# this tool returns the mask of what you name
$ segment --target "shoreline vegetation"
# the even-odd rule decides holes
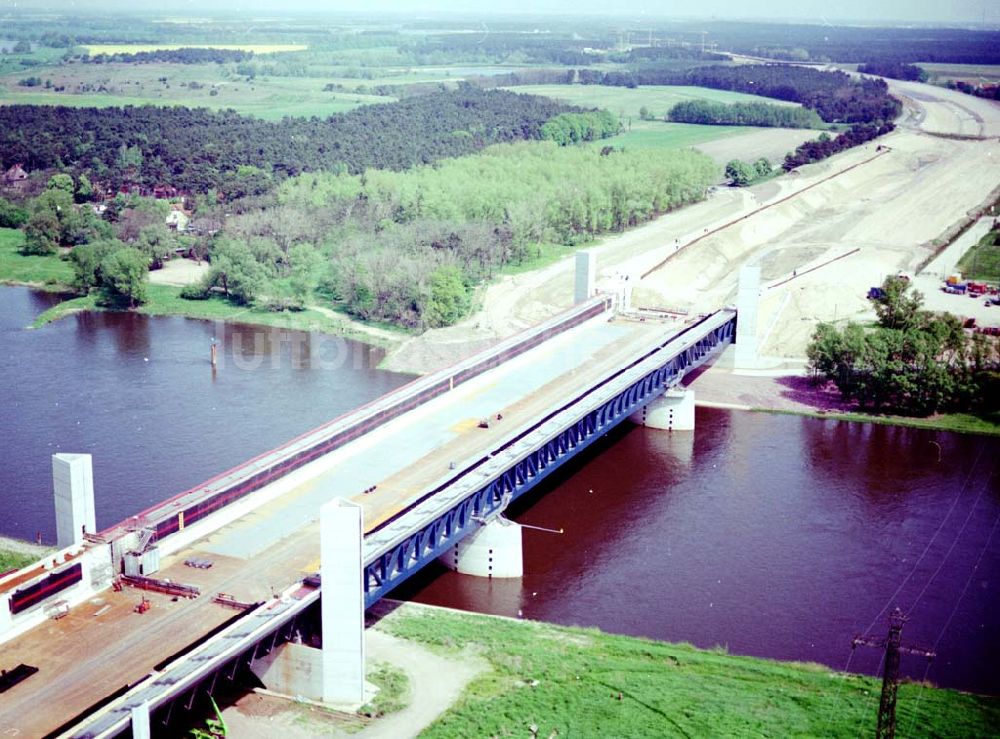
[[[852,737],[874,728],[882,683],[878,678],[842,672],[817,663],[787,662],[729,654],[723,645],[710,649],[605,633],[600,630],[473,614],[421,605],[385,603],[374,608],[382,616],[374,628],[421,645],[458,661],[473,653],[492,667],[472,681],[452,707],[420,734],[427,737],[501,736],[531,733],[537,736],[648,736],[667,733],[690,736],[760,734],[775,736],[811,736]],[[1000,721],[1000,700],[904,680],[898,688],[897,722],[907,736],[986,736]]]

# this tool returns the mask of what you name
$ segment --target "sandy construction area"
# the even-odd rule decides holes
[[[177,286],[185,286],[198,281],[210,271],[210,265],[206,262],[198,262],[185,258],[174,258],[165,262],[162,268],[149,272],[149,281],[153,284],[161,284]]]
[[[759,262],[764,283],[758,327],[762,356],[801,357],[816,322],[870,316],[866,289],[899,270],[913,271],[933,254],[932,242],[981,205],[1000,182],[1000,143],[994,137],[1000,133],[1000,104],[925,85],[890,82],[893,91],[903,97],[907,109],[895,133],[762,185],[742,190],[720,188],[706,200],[623,234],[608,237],[594,248],[598,256],[599,285],[609,286],[616,273],[627,273],[635,286],[634,305],[698,312],[712,310],[733,301],[740,266]],[[405,343],[386,363],[391,368],[425,372],[563,309],[571,303],[573,260],[565,259],[543,270],[503,279],[486,290],[482,309],[457,327],[428,332]],[[980,138],[952,139],[940,134]],[[1000,308],[991,320],[1000,323]]]

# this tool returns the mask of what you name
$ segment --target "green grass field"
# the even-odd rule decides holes
[[[951,79],[963,80],[972,83],[984,83],[995,84],[1000,83],[1000,65],[975,65],[932,63],[918,63],[917,65],[926,70],[930,77],[929,82],[942,84]]]
[[[967,279],[996,283],[1000,281],[1000,230],[993,230],[988,233],[962,257],[957,266],[958,271]]]
[[[796,105],[779,101],[741,93],[686,86],[645,86],[633,89],[622,87],[591,85],[529,85],[507,88],[517,92],[540,95],[584,107],[603,108],[624,118],[632,117],[634,122],[638,121],[640,108],[645,106],[651,114],[662,120],[670,107],[679,102],[701,99],[724,103],[765,101],[774,104]]]
[[[17,252],[23,243],[24,235],[20,230],[0,228],[0,283],[11,283],[55,286],[68,284],[74,275],[71,265],[55,256],[24,256]]]
[[[457,702],[420,735],[424,737],[510,736],[567,737],[738,736],[801,737],[853,737],[874,735],[881,682],[873,678],[836,672],[819,664],[781,662],[728,655],[722,649],[702,650],[689,646],[604,634],[600,631],[494,618],[406,605],[385,617],[377,627],[447,654],[472,653],[486,660],[492,669],[470,683]],[[899,688],[897,713],[898,737],[961,737],[993,735],[1000,722],[1000,701],[906,682]]]
[[[0,549],[0,574],[12,570],[17,570],[30,564],[38,559],[36,556]]]
[[[672,149],[689,147],[698,144],[748,133],[759,129],[736,126],[712,126],[654,121],[633,121],[630,129],[612,138],[589,142],[590,146],[601,148],[608,145],[626,149]]]
[[[42,87],[23,87],[16,83],[26,75],[19,73],[0,76],[0,104],[64,105],[71,107],[100,107],[149,104],[226,109],[271,120],[289,116],[325,116],[349,110],[364,104],[390,102],[393,98],[354,93],[326,92],[322,90],[329,80],[319,78],[261,77],[251,80],[231,74],[225,66],[172,64],[142,65],[117,63],[101,65],[74,64],[34,69],[30,74],[51,82],[53,87],[65,87],[61,93]]]

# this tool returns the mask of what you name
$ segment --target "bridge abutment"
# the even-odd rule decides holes
[[[673,431],[693,431],[695,427],[695,394],[693,390],[675,388],[666,391],[663,395],[655,399],[630,416],[630,420],[637,424],[652,428]]]
[[[481,526],[479,530],[458,542],[449,552],[439,558],[448,568],[460,573],[491,578],[518,578],[523,576],[522,532],[519,525],[506,519],[497,517]]]

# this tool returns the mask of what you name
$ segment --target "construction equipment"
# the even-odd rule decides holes
[[[169,595],[190,598],[196,598],[200,593],[200,589],[195,586],[190,586],[172,582],[168,580],[161,580],[147,577],[123,575],[121,578],[122,583],[131,587],[163,593]]]

